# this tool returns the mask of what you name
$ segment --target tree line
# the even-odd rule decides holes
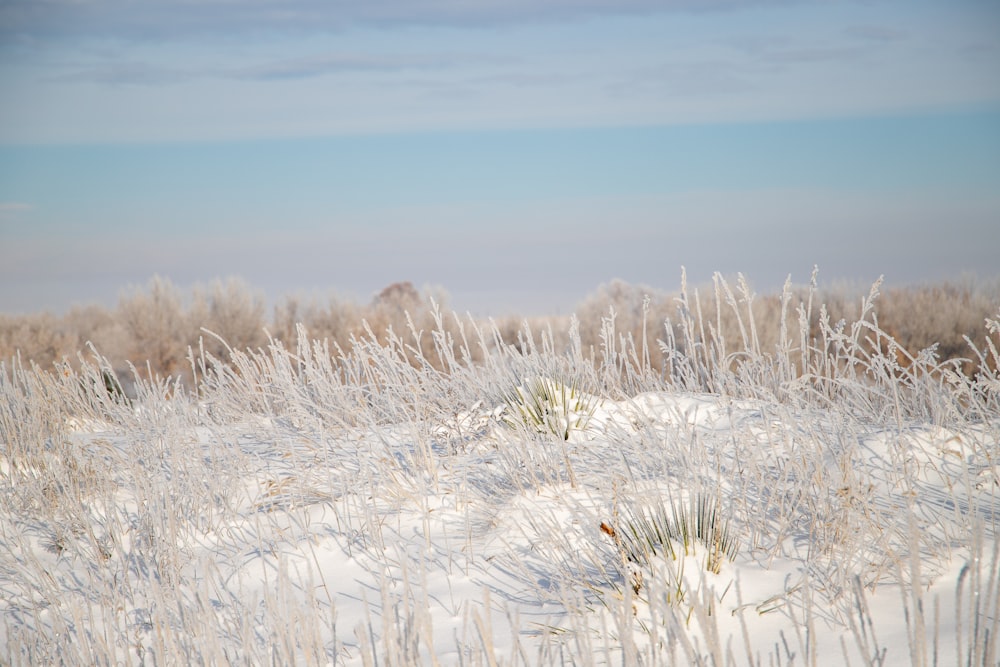
[[[0,363],[32,363],[46,369],[58,363],[74,363],[94,350],[107,359],[117,377],[127,382],[133,365],[139,373],[191,380],[191,354],[225,360],[229,349],[255,350],[277,342],[293,349],[301,331],[311,340],[326,340],[331,351],[348,351],[358,338],[373,337],[384,343],[393,335],[417,344],[419,332],[439,329],[439,322],[457,341],[464,333],[468,317],[450,311],[445,290],[418,289],[407,281],[390,284],[365,304],[331,295],[324,298],[286,296],[269,308],[263,293],[239,279],[218,280],[185,293],[167,278],[154,276],[146,285],[123,290],[114,309],[96,305],[76,306],[60,316],[45,312],[25,315],[0,315]],[[504,317],[487,322],[504,342],[517,344],[526,323],[532,330],[549,332],[553,346],[569,345],[570,318],[575,318],[579,341],[585,351],[607,343],[609,317],[613,319],[614,335],[643,345],[649,364],[659,368],[666,361],[659,341],[673,336],[683,344],[675,329],[684,309],[705,338],[715,336],[730,342],[735,351],[750,342],[744,338],[748,323],[754,324],[754,345],[765,352],[780,343],[782,327],[797,331],[804,316],[816,331],[821,317],[846,328],[863,316],[871,319],[898,344],[900,364],[906,365],[907,356],[927,349],[943,360],[958,359],[961,371],[971,376],[983,362],[972,350],[1000,344],[1000,332],[987,330],[986,319],[1000,319],[1000,280],[975,280],[880,288],[872,312],[862,311],[865,293],[843,286],[789,286],[782,292],[756,295],[740,277],[734,283],[718,276],[712,285],[669,291],[617,280],[598,287],[575,306],[574,316]]]

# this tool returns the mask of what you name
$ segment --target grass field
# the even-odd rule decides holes
[[[979,372],[903,347],[870,316],[875,287],[852,324],[832,322],[811,294],[784,293],[778,338],[762,343],[748,293],[714,294],[732,327],[728,338],[683,292],[676,320],[659,339],[622,332],[612,311],[596,322],[599,344],[584,345],[575,319],[564,333],[522,328],[512,343],[496,328],[449,313],[433,312],[428,326],[358,335],[348,348],[300,332],[294,344],[273,339],[254,349],[228,349],[206,333],[208,344],[190,351],[187,383],[136,371],[134,392],[121,393],[108,361],[95,351],[80,362],[42,369],[13,357],[0,371],[0,652],[11,665],[63,664],[544,665],[996,665],[1000,659],[1000,375],[1000,314],[986,322],[982,346],[969,348]]]

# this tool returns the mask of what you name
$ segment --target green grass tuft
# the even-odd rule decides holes
[[[503,395],[505,409],[502,418],[503,422],[513,428],[527,426],[543,433],[550,433],[564,440],[568,440],[571,431],[584,429],[592,417],[597,406],[597,399],[580,391],[575,382],[568,386],[563,382],[543,377],[533,378],[523,386],[518,386]]]
[[[671,502],[668,506],[661,501],[650,507],[641,507],[630,512],[624,516],[618,529],[604,530],[614,537],[625,561],[647,566],[651,559],[658,556],[676,560],[681,556],[693,555],[696,543],[703,545],[707,550],[705,569],[716,574],[720,572],[724,557],[734,561],[739,549],[739,541],[728,521],[721,516],[716,498],[707,494],[700,493],[691,496],[688,503]]]

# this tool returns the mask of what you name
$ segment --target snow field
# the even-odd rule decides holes
[[[532,342],[515,348],[497,343],[495,332],[474,330],[465,342],[416,331],[383,345],[363,339],[347,354],[303,338],[295,350],[234,351],[225,362],[193,354],[198,386],[189,389],[164,381],[141,381],[133,403],[87,389],[100,378],[100,357],[58,374],[12,365],[1,373],[0,466],[0,641],[10,664],[256,664],[359,665],[710,664],[995,665],[1000,624],[1000,561],[996,528],[1000,509],[1000,418],[997,375],[962,380],[933,366],[898,368],[844,332],[830,329],[805,362],[802,351],[757,352],[745,344],[745,363],[732,363],[721,340],[699,339],[700,348],[675,349],[673,373],[647,368],[631,342],[611,335],[597,358]],[[683,506],[691,498],[710,498],[738,540],[736,555],[709,572],[706,544],[676,545],[677,560],[653,544],[641,561],[633,561],[602,525],[623,532],[636,508]],[[573,389],[573,408],[548,397],[555,421],[518,417],[509,398],[538,378]],[[480,365],[462,362],[470,344],[488,351]]]

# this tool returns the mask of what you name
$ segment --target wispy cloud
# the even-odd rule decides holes
[[[12,213],[29,211],[33,209],[33,206],[29,204],[21,202],[6,202],[0,201],[0,213]]]
[[[123,60],[119,54],[110,54],[85,66],[66,67],[61,73],[49,76],[48,81],[61,83],[72,82],[85,82],[113,85],[155,85],[176,84],[203,79],[221,79],[251,81],[274,81],[312,78],[338,74],[365,73],[393,73],[414,70],[444,69],[459,64],[496,62],[498,59],[464,53],[404,53],[384,55],[373,55],[358,53],[322,53],[314,55],[293,58],[265,60],[241,66],[210,64],[198,67],[184,67],[166,66],[138,60]]]
[[[981,0],[956,0],[957,10],[893,0],[877,3],[818,3],[813,0],[401,0],[143,0],[46,0],[44,13],[26,0],[0,0],[0,76],[19,91],[0,111],[0,141],[162,140],[496,128],[755,120],[903,112],[933,108],[995,105],[998,96],[994,68],[997,40],[970,5]],[[20,34],[42,46],[15,48],[13,34]]]
[[[100,61],[81,67],[74,67],[66,69],[60,73],[48,76],[45,80],[56,83],[72,83],[87,82],[111,85],[158,85],[182,83],[204,75],[196,71],[170,67],[165,67],[141,61],[126,61],[116,58],[108,61]]]
[[[260,80],[297,79],[344,73],[393,72],[414,70],[447,68],[458,62],[483,61],[483,57],[466,54],[415,54],[369,55],[335,53],[266,62],[242,68],[219,71],[217,75],[229,78]]]
[[[880,43],[885,43],[902,41],[908,37],[908,33],[906,31],[881,25],[852,25],[844,29],[844,34],[851,38]]]
[[[196,0],[146,0],[137,3],[120,0],[50,0],[46,2],[0,2],[0,36],[41,39],[92,36],[136,39],[181,37],[209,33],[232,35],[251,32],[292,31],[339,31],[353,25],[402,24],[439,25],[465,25],[559,21],[587,16],[672,11],[714,11],[761,5],[777,4],[777,0],[596,0],[481,0],[475,2],[455,2],[451,0],[386,0],[379,2],[359,2],[355,0]]]
[[[754,83],[733,63],[720,60],[701,60],[690,62],[669,62],[627,73],[607,86],[608,93],[614,97],[651,96],[712,98],[722,95],[744,93],[755,89]]]
[[[26,219],[22,214],[31,211],[34,207],[28,203],[9,201],[0,201],[0,230],[10,232],[16,225],[24,226]],[[0,246],[5,245],[0,242]]]
[[[867,54],[874,45],[869,44],[823,41],[807,43],[786,35],[758,35],[751,38],[739,38],[730,41],[731,46],[745,57],[744,62],[777,65],[830,62],[844,63],[856,60]]]

